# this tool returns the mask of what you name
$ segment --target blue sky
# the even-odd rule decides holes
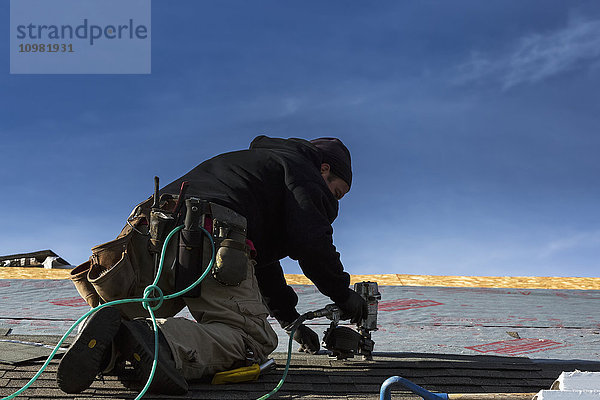
[[[9,75],[9,31],[0,42],[0,176],[3,210],[0,220],[0,255],[51,248],[75,265],[87,259],[91,246],[113,239],[133,206],[151,193],[154,174],[167,184],[203,160],[222,152],[246,148],[254,136],[262,134],[278,137],[340,136],[353,153],[354,178],[352,190],[340,203],[340,215],[334,226],[334,240],[350,273],[402,273],[447,275],[598,276],[600,241],[600,3],[592,1],[328,1],[152,1],[152,75]],[[9,1],[0,2],[3,23],[9,25]],[[293,262],[284,263],[288,274],[301,271]]]

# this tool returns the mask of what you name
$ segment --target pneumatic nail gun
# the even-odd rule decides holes
[[[320,317],[325,317],[331,320],[329,328],[325,331],[323,339],[323,346],[331,352],[331,356],[340,359],[352,358],[356,355],[362,355],[364,360],[372,360],[372,353],[375,344],[371,337],[371,332],[377,330],[377,320],[378,302],[381,298],[376,282],[360,282],[354,284],[354,290],[365,299],[368,305],[368,315],[356,324],[356,329],[344,326],[339,326],[341,311],[335,304],[331,304],[319,310],[310,312],[303,315],[303,321]]]

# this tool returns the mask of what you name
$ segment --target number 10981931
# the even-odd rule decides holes
[[[19,46],[19,52],[24,53],[46,52],[49,53],[70,53],[74,52],[73,47],[71,43],[67,44],[57,44],[59,43],[51,44],[31,44],[27,43],[25,44],[21,43]]]

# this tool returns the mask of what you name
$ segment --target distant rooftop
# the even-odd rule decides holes
[[[60,257],[54,252],[51,250],[42,250],[33,252],[0,256],[0,267],[44,267],[51,268],[52,266],[61,265],[61,266],[70,265],[69,262]]]

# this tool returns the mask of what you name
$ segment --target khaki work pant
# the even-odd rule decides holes
[[[159,326],[169,345],[177,367],[186,379],[198,379],[211,376],[218,372],[246,365],[245,361],[249,358],[254,362],[263,362],[277,346],[277,336],[267,321],[268,310],[264,304],[254,273],[255,260],[247,259],[246,278],[237,286],[226,286],[217,282],[209,272],[201,284],[201,294],[199,298],[181,297],[165,301],[154,313],[159,320]],[[135,207],[133,214],[137,215],[124,228],[116,239],[93,248],[90,261],[79,266],[74,270],[71,278],[80,294],[93,307],[102,302],[140,296],[146,286],[154,281],[154,261],[149,250],[148,225],[139,223],[148,219],[150,203],[149,199]],[[175,293],[175,262],[178,250],[178,240],[171,240],[164,254],[164,269],[157,284],[165,294]],[[148,317],[148,312],[138,303],[127,303],[116,306],[127,319]],[[230,221],[234,225],[239,223],[242,217],[221,206],[211,203],[212,214],[218,214],[217,220]],[[211,240],[204,236],[203,255],[203,265],[207,265],[212,256]],[[229,258],[222,255],[221,263],[234,262],[236,268],[244,268],[244,259],[240,257]],[[186,305],[196,321],[173,317]]]
[[[277,346],[277,336],[267,320],[268,311],[263,302],[254,273],[255,261],[249,260],[246,278],[239,286],[225,286],[217,282],[209,273],[201,283],[201,296],[197,298],[178,298],[168,302],[156,312],[162,317],[172,315],[166,318],[157,318],[157,322],[169,345],[177,367],[187,380],[209,377],[219,372],[247,365],[244,363],[249,356],[256,362],[266,361],[267,357]],[[186,304],[196,322],[184,318],[174,317]]]

